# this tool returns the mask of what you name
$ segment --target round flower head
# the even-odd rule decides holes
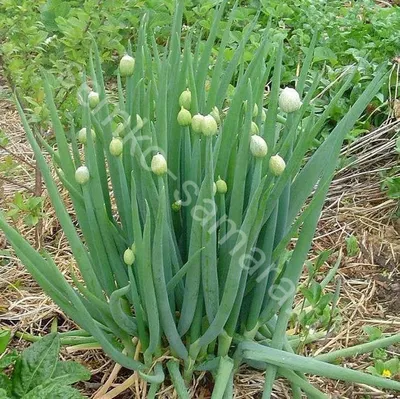
[[[202,124],[204,117],[204,116],[200,114],[197,114],[192,117],[191,126],[192,130],[196,133],[201,133],[202,131]]]
[[[126,265],[130,266],[134,263],[135,259],[135,255],[131,248],[129,248],[125,250],[123,257],[124,262]]]
[[[82,128],[78,133],[78,141],[82,144],[86,145],[87,143],[87,130],[86,128]],[[96,138],[96,135],[93,129],[91,129],[91,133],[92,139],[94,142]]]
[[[182,92],[179,98],[179,104],[180,106],[186,108],[184,109],[190,110],[191,104],[191,93],[189,89],[187,88],[186,90]]]
[[[250,150],[253,156],[258,158],[262,158],[266,156],[268,151],[268,148],[266,143],[264,139],[260,136],[256,135],[252,135],[250,139]]]
[[[91,91],[88,96],[89,107],[92,109],[94,109],[99,103],[99,95],[97,92]]]
[[[177,119],[179,125],[182,126],[188,126],[190,125],[192,121],[192,117],[190,112],[182,106],[181,105],[181,109],[178,114]]]
[[[228,189],[227,187],[227,183],[219,177],[215,184],[216,184],[217,192],[220,194],[224,194],[226,193]]]
[[[201,126],[201,132],[206,136],[211,136],[216,134],[218,130],[218,126],[216,121],[210,114],[205,116],[204,115]]]
[[[123,77],[130,76],[133,74],[135,63],[135,59],[132,57],[128,55],[124,55],[121,59],[119,64],[120,74]]]
[[[90,174],[88,168],[85,166],[81,166],[77,168],[75,174],[75,179],[78,184],[82,185],[86,184],[89,180],[90,178]]]
[[[112,139],[109,146],[109,150],[111,154],[112,155],[117,157],[121,155],[123,150],[123,143],[121,139],[116,137]]]
[[[164,175],[167,171],[167,163],[165,158],[161,153],[157,153],[159,154],[154,155],[151,162],[151,169],[153,173],[159,176]]]
[[[294,88],[285,87],[280,94],[279,99],[279,106],[282,111],[288,113],[294,112],[298,110],[301,106],[302,104],[299,94]]]
[[[220,117],[220,113],[217,107],[215,106],[214,106],[210,114],[215,120],[216,121],[218,126],[220,125],[221,121]]]
[[[281,157],[278,154],[271,157],[269,161],[269,168],[271,172],[274,176],[280,176],[283,172],[285,170],[286,164],[283,158]]]
[[[259,129],[257,124],[253,121],[251,123],[251,134],[254,135],[259,133]]]

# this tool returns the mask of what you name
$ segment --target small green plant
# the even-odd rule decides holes
[[[248,363],[267,370],[263,398],[270,398],[276,376],[284,376],[291,385],[294,398],[305,394],[320,398],[327,396],[302,377],[306,373],[400,390],[400,383],[296,354],[286,333],[304,265],[345,137],[386,79],[386,66],[382,65],[371,82],[311,157],[306,158],[315,138],[322,130],[335,106],[350,86],[356,69],[339,82],[334,98],[319,116],[312,102],[318,91],[321,73],[308,80],[317,38],[313,37],[294,87],[282,89],[284,42],[269,25],[263,32],[257,49],[247,66],[242,61],[257,19],[245,26],[238,48],[229,61],[224,56],[230,40],[236,8],[229,14],[218,50],[212,57],[221,19],[228,2],[224,0],[217,9],[206,41],[181,28],[185,2],[177,0],[171,34],[165,46],[160,50],[144,16],[134,49],[129,46],[117,74],[115,94],[106,90],[101,59],[94,41],[87,74],[83,74],[79,106],[66,134],[58,113],[50,80],[44,73],[43,86],[57,142],[57,150],[33,133],[21,105],[17,104],[27,137],[33,149],[50,197],[80,272],[81,280],[71,271],[72,285],[46,252],[39,253],[8,223],[4,214],[0,213],[0,226],[20,259],[49,296],[119,364],[135,372],[150,385],[146,397],[154,399],[168,371],[179,398],[189,398],[188,387],[195,372],[210,371],[215,377],[212,399],[232,398],[234,375],[241,364]],[[59,179],[68,191],[75,213],[72,220],[38,142],[50,153]],[[323,294],[320,287],[310,282],[308,299],[322,315],[335,298]],[[265,88],[272,81],[267,102]],[[88,95],[97,92],[95,105]]]
[[[14,197],[9,209],[6,214],[15,220],[22,217],[25,224],[29,226],[35,226],[39,221],[42,216],[43,199],[42,197],[38,197],[21,192],[17,192]]]
[[[350,236],[345,239],[346,243],[347,256],[352,257],[359,255],[360,250],[358,242],[357,237],[352,234]]]
[[[41,398],[64,399],[76,399],[83,398],[79,391],[71,386],[73,383],[90,379],[91,374],[85,367],[78,363],[70,361],[59,361],[60,339],[57,333],[52,333],[39,340],[23,351],[19,354],[15,351],[5,352],[11,338],[10,330],[0,330],[0,399],[36,399]]]

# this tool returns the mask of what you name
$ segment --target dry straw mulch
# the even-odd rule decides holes
[[[389,122],[343,149],[343,154],[354,160],[337,174],[330,190],[310,255],[310,259],[316,258],[318,252],[327,249],[335,250],[324,270],[333,264],[340,248],[344,253],[338,275],[342,282],[342,292],[339,305],[341,312],[341,323],[338,329],[316,343],[306,346],[303,353],[311,355],[345,347],[365,341],[363,326],[368,325],[379,326],[386,333],[398,332],[400,325],[398,310],[400,305],[400,277],[399,265],[400,243],[400,222],[394,217],[399,203],[390,199],[381,191],[382,173],[396,165],[398,156],[395,152],[395,134],[400,128],[400,122]],[[17,331],[39,335],[49,331],[51,322],[56,316],[60,331],[67,331],[76,327],[52,302],[35,283],[15,256],[11,253],[0,258],[0,325],[6,325]],[[21,158],[18,167],[8,179],[0,182],[0,208],[7,208],[13,194],[25,186],[29,189],[35,190],[35,171],[32,153],[27,143],[16,111],[11,100],[0,100],[0,129],[5,131],[10,140],[9,150]],[[43,223],[40,228],[41,244],[51,254],[62,271],[67,275],[72,260],[68,244],[47,198],[45,202]],[[89,397],[106,382],[115,364],[99,350],[73,352],[68,348],[63,348],[62,357],[77,360],[92,369],[93,377],[90,383],[81,384],[82,390]],[[338,382],[312,377],[312,381],[333,398],[394,398],[399,396],[360,385]],[[235,398],[261,398],[264,377],[261,373],[244,367],[235,379]],[[202,374],[195,381],[192,390],[195,398],[209,398],[211,381],[208,375]],[[371,363],[371,357],[367,354],[343,361],[343,365],[363,371]],[[361,251],[357,257],[346,257],[345,238],[352,234],[358,238]],[[290,390],[281,380],[275,384],[274,398],[291,398]],[[118,398],[142,398],[138,381],[131,389],[119,395]],[[37,241],[37,230],[17,223],[18,227],[31,242]],[[112,384],[122,384],[130,375],[129,371],[123,369]],[[159,397],[166,398],[175,397],[172,387],[166,386]],[[17,348],[29,345],[25,341],[14,339],[13,343]],[[8,248],[4,236],[0,234],[0,250]],[[392,347],[390,353],[399,356],[400,349]],[[4,150],[0,150],[0,162],[7,154]]]

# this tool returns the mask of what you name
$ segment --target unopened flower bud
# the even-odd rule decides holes
[[[151,169],[153,173],[159,176],[164,175],[167,171],[167,163],[165,158],[161,153],[157,153],[159,154],[154,155],[151,162]]]
[[[186,90],[182,92],[179,98],[179,105],[187,110],[190,110],[191,104],[191,93],[189,89],[187,88]]]
[[[217,192],[220,194],[225,194],[227,191],[228,190],[226,182],[219,177],[215,184],[216,184]]]
[[[201,128],[202,133],[206,136],[211,136],[216,134],[218,130],[218,126],[216,121],[210,114],[205,116],[204,117],[202,121]]]
[[[252,135],[250,139],[250,150],[253,156],[258,158],[262,158],[266,156],[268,152],[268,148],[266,143],[264,139],[260,136],[256,135]]]
[[[92,91],[88,94],[88,98],[89,106],[92,110],[93,109],[99,104],[100,99],[99,98],[99,94],[96,92]]]
[[[124,55],[121,59],[119,64],[120,74],[123,77],[130,76],[133,74],[135,63],[135,59],[132,57],[128,55]]]
[[[138,130],[142,129],[142,128],[144,124],[142,119],[140,115],[138,114],[136,114],[136,127]]]
[[[285,87],[280,94],[279,99],[279,106],[282,111],[288,113],[294,112],[298,110],[301,106],[302,104],[299,94],[294,88]]]
[[[258,106],[255,102],[253,109],[253,117],[256,117],[258,114]]]
[[[86,128],[82,128],[78,133],[78,141],[82,144],[86,145],[87,143],[87,130]],[[92,140],[95,141],[96,137],[96,135],[93,129],[91,129]]]
[[[215,120],[216,121],[218,126],[220,125],[221,121],[220,117],[220,113],[217,107],[215,106],[214,106],[210,114]]]
[[[119,137],[123,138],[125,135],[125,126],[123,122],[119,122],[115,131],[113,131],[113,137]]]
[[[132,249],[129,248],[125,250],[123,257],[124,263],[129,266],[130,266],[134,263],[135,259],[135,255],[132,250]]]
[[[257,124],[253,121],[251,123],[251,134],[254,135],[259,134],[259,129]]]
[[[261,121],[264,122],[266,121],[267,113],[266,115],[266,111],[263,107],[261,114]]]
[[[122,154],[123,148],[123,143],[121,139],[116,137],[112,139],[109,146],[109,150],[111,154],[112,155],[118,157]]]
[[[175,212],[179,212],[182,206],[182,200],[177,200],[179,201],[175,201],[172,205],[172,207],[171,205],[173,211]]]
[[[89,180],[90,178],[90,174],[88,168],[85,166],[81,166],[77,168],[75,174],[75,179],[78,184],[82,185],[86,184]]]
[[[131,249],[134,255],[136,255],[136,246],[135,242],[134,242],[131,247]]]
[[[286,164],[283,158],[281,157],[278,154],[271,157],[269,161],[269,168],[271,172],[274,176],[280,176],[283,172],[285,170]]]
[[[188,126],[190,125],[192,121],[192,117],[190,112],[182,106],[181,105],[181,109],[178,114],[177,119],[179,125],[182,126]]]
[[[196,133],[201,133],[202,129],[202,124],[204,117],[204,116],[200,114],[197,114],[192,117],[191,126],[192,130]]]

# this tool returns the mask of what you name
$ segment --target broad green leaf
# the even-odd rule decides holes
[[[59,352],[60,348],[60,341],[57,333],[53,333],[46,336],[29,347],[22,352],[20,359],[17,360],[12,377],[13,383],[13,394],[22,397],[34,388],[49,380],[53,375],[58,363]]]

